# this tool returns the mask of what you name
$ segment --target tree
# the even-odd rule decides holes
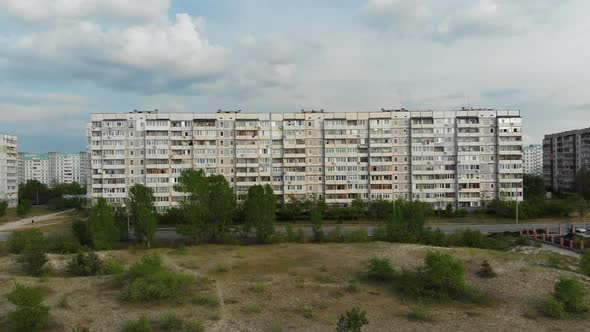
[[[0,217],[6,215],[7,210],[8,206],[8,202],[4,201],[0,201]]]
[[[323,242],[324,238],[324,234],[322,222],[322,214],[319,207],[315,204],[312,208],[310,216],[310,220],[313,233],[314,237],[314,241],[319,242]]]
[[[339,317],[337,324],[336,331],[339,332],[361,332],[364,325],[370,324],[366,316],[366,312],[357,307],[355,307],[347,311]]]
[[[267,184],[266,186],[258,185],[250,187],[244,203],[244,209],[246,221],[246,233],[253,227],[255,230],[257,240],[262,243],[268,243],[274,232],[276,205],[276,199],[271,186]]]
[[[134,223],[136,236],[143,241],[146,240],[149,248],[154,235],[157,228],[157,219],[154,214],[155,212],[154,197],[152,189],[140,184],[134,184],[129,190],[129,194],[127,200],[127,207],[129,212],[130,220]]]
[[[433,214],[431,205],[425,202],[413,201],[407,201],[399,199],[394,203],[392,216],[385,222],[385,235],[387,240],[393,242],[400,242],[413,243],[418,242],[425,233],[425,225],[427,217]]]
[[[181,233],[192,236],[197,245],[205,235],[206,223],[210,216],[209,205],[209,191],[208,180],[203,170],[186,170],[181,173],[178,184],[176,187],[176,191],[187,193],[187,197],[181,203],[185,217],[188,221],[188,225],[185,225],[179,229]]]
[[[530,175],[523,175],[523,182],[524,200],[541,200],[545,199],[546,191],[544,182],[542,177],[538,176]]]
[[[43,299],[42,290],[39,288],[35,288],[16,283],[15,285],[15,289],[6,295],[8,301],[15,305],[16,309],[8,314],[8,317],[13,330],[26,332],[33,331],[39,331],[44,328],[48,321],[50,308],[43,303]]]
[[[213,239],[223,238],[227,235],[228,227],[232,222],[236,207],[236,202],[234,193],[226,179],[223,175],[213,175],[208,178],[208,184],[209,196],[208,203],[209,217],[207,221],[208,226],[207,229]]]
[[[90,213],[90,219],[89,228],[92,235],[94,248],[100,250],[106,250],[111,249],[113,244],[118,240],[119,233],[114,221],[114,212],[112,207],[108,203],[106,199],[101,197],[95,203],[92,207]]]
[[[577,193],[573,195],[568,199],[574,209],[578,212],[579,216],[579,221],[582,222],[583,218],[588,206],[587,202],[584,198],[584,197]]]
[[[35,242],[27,245],[18,257],[18,261],[24,265],[25,270],[29,275],[36,276],[41,276],[43,273],[43,269],[45,264],[48,260],[47,256],[45,252],[45,243],[41,242]]]
[[[52,196],[51,190],[48,187],[48,186],[36,180],[29,180],[25,183],[19,185],[19,192],[18,190],[19,197],[19,201],[26,199],[32,202],[36,205],[46,204]]]
[[[359,220],[365,217],[366,209],[366,205],[365,201],[360,198],[356,197],[351,203],[350,208],[352,216],[354,220]]]
[[[580,260],[580,269],[581,273],[585,275],[590,277],[590,249],[586,249]]]
[[[386,220],[392,211],[392,202],[380,198],[371,202],[369,207],[370,219],[380,221]]]
[[[26,216],[31,210],[32,208],[32,204],[30,200],[26,199],[21,199],[23,200],[20,200],[17,206],[17,214],[22,217]]]
[[[590,171],[584,167],[581,167],[576,173],[574,180],[573,186],[574,192],[582,196],[586,200],[590,200]]]

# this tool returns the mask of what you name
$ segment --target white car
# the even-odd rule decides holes
[[[587,230],[585,228],[581,228],[579,227],[577,228],[576,229],[576,233],[587,233]]]

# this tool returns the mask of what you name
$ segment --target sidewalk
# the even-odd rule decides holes
[[[53,219],[58,216],[64,214],[75,211],[75,209],[66,210],[54,213],[38,216],[23,219],[16,221],[6,223],[0,226],[0,232],[8,232],[17,229],[29,227],[35,227],[36,223],[39,222]],[[35,220],[35,224],[32,223],[32,220]]]

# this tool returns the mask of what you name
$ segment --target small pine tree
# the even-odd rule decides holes
[[[370,324],[366,316],[366,312],[357,307],[355,307],[340,316],[336,328],[337,332],[361,332],[364,325]]]
[[[38,288],[29,287],[18,283],[15,284],[15,289],[6,295],[8,301],[15,305],[16,309],[8,314],[9,321],[13,330],[26,332],[33,331],[39,331],[47,324],[49,315],[49,307],[43,303],[43,298],[42,291]]]

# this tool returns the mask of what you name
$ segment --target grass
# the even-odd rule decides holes
[[[211,295],[203,294],[199,294],[201,295],[197,295],[190,300],[191,303],[195,305],[201,306],[214,307],[218,307],[220,304],[219,300],[215,297]]]
[[[430,316],[424,309],[418,308],[413,308],[406,316],[409,320],[421,322],[430,322],[433,320]]]
[[[258,314],[262,312],[262,308],[258,305],[247,305],[240,308],[240,312],[247,315],[256,314]]]
[[[255,293],[259,294],[263,293],[266,289],[266,285],[262,283],[256,283],[255,285],[248,288],[250,291]]]

